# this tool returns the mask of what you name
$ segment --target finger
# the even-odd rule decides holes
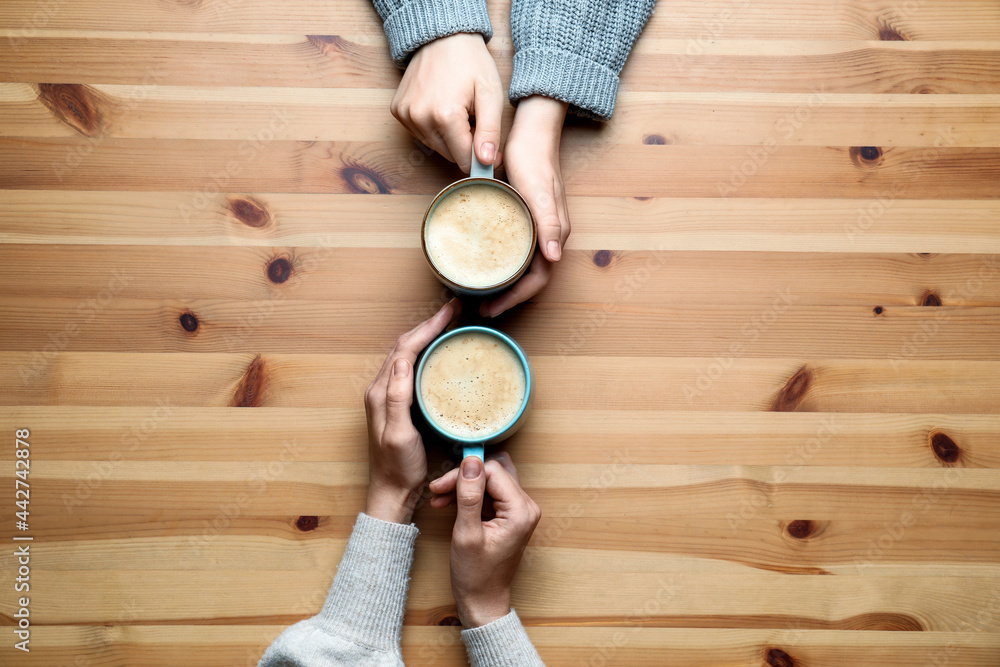
[[[430,482],[429,487],[432,492],[438,494],[446,494],[454,491],[457,483],[457,479],[459,472],[459,468],[454,468],[438,478]]]
[[[472,130],[468,120],[468,112],[464,109],[458,114],[447,114],[441,120],[439,126],[448,150],[453,157],[453,160],[465,174],[470,172],[473,141]],[[465,115],[464,119],[458,116]]]
[[[456,160],[451,151],[444,135],[437,121],[429,115],[413,118],[413,125],[419,133],[423,142],[440,154],[446,159],[454,163]]]
[[[493,460],[500,464],[515,481],[520,484],[518,473],[509,455],[506,451],[502,451],[489,455],[488,460]]]
[[[474,140],[476,154],[482,164],[489,165],[494,164],[498,156],[501,132],[501,122],[503,107],[503,101],[498,89],[485,82],[479,82],[475,88],[474,107],[473,111],[476,121]]]
[[[559,207],[562,203],[562,197],[556,190],[554,181],[549,187],[533,194],[528,203],[536,223],[539,247],[547,259],[552,262],[558,261],[561,256],[562,241],[561,243],[562,225],[559,213]]]
[[[529,299],[539,293],[549,281],[551,270],[551,264],[540,254],[536,253],[528,273],[515,283],[511,289],[501,295],[496,299],[488,302],[484,302],[480,308],[480,314],[485,317],[496,317],[512,307]]]
[[[433,508],[440,509],[451,505],[456,499],[456,495],[453,491],[452,493],[434,495],[431,499],[430,503]]]
[[[509,474],[505,467],[497,461],[489,461],[486,465],[486,491],[494,500],[498,510],[517,514],[522,506],[526,505],[527,495],[523,490],[519,483],[513,476]]]
[[[392,366],[386,394],[386,424],[384,433],[399,438],[412,431],[413,427],[410,410],[412,404],[414,387],[412,375],[412,365],[406,358],[397,358]]]
[[[560,204],[558,208],[558,212],[560,223],[560,248],[565,247],[566,242],[571,232],[571,226],[568,211],[568,204],[564,188],[560,187],[561,194],[559,198]]]
[[[481,513],[487,481],[483,462],[475,456],[470,456],[463,460],[460,468],[461,472],[457,480],[456,494],[458,510],[454,530],[454,536],[461,544],[476,544],[482,540],[482,530]]]
[[[448,325],[452,318],[457,317],[461,304],[457,299],[452,299],[433,316],[408,332],[402,335],[385,359],[382,366],[366,393],[365,407],[371,422],[377,425],[384,425],[386,408],[385,402],[392,365],[398,358],[404,358],[412,365],[416,359],[416,355]],[[408,346],[400,353],[400,341],[407,339],[406,345],[420,345],[414,353]]]
[[[421,350],[425,347],[446,328],[451,321],[458,316],[462,305],[457,298],[453,298],[447,303],[434,315],[407,332],[401,335],[385,360],[378,375],[379,381],[384,379],[387,385],[389,368],[397,358],[405,358],[412,364]]]

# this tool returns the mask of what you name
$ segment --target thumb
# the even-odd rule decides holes
[[[480,540],[482,535],[482,528],[481,515],[486,483],[486,479],[483,462],[478,457],[470,456],[462,460],[460,473],[457,479],[456,495],[457,503],[457,514],[455,528],[455,535],[462,535],[462,542],[469,543],[474,543]]]
[[[531,202],[534,206],[533,212],[536,217],[536,226],[538,238],[538,245],[546,259],[552,262],[558,261],[561,257],[562,244],[561,239],[562,226],[559,219],[557,203],[552,194],[549,190],[542,190],[535,193]]]
[[[406,359],[399,358],[394,361],[387,386],[386,399],[386,432],[399,434],[403,433],[412,427],[410,412],[413,396],[413,383],[411,370],[412,366]]]
[[[498,155],[500,142],[503,101],[488,84],[476,85],[474,102],[475,106],[474,113],[476,120],[476,124],[474,136],[474,149],[479,160],[486,165],[493,165]]]

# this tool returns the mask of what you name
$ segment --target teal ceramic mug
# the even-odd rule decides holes
[[[473,153],[470,177],[454,182],[438,193],[425,212],[421,227],[421,246],[428,265],[437,279],[457,294],[476,297],[490,296],[509,288],[527,271],[533,258],[537,241],[537,232],[529,207],[521,195],[510,185],[494,178],[492,165],[482,165]]]
[[[532,372],[526,353],[511,337],[493,328],[480,326],[466,326],[444,333],[432,342],[423,353],[416,369],[415,391],[420,413],[429,427],[445,441],[463,448],[463,458],[470,456],[484,457],[484,447],[504,440],[514,434],[523,424],[530,409],[533,390]]]

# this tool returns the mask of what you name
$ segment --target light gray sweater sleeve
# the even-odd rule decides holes
[[[327,667],[334,665],[403,666],[400,641],[415,541],[419,533],[415,526],[386,522],[360,513],[324,605],[319,614],[290,626],[275,640],[262,657],[258,667]]]
[[[392,59],[400,67],[404,67],[411,54],[423,45],[440,37],[460,33],[481,33],[487,42],[492,38],[492,27],[487,11],[486,0],[373,0],[375,8],[383,20],[383,27],[389,42]]]
[[[463,630],[461,634],[467,649],[472,667],[544,667],[544,664],[527,634],[514,609],[509,614],[484,626]]]
[[[607,121],[613,114],[621,71],[636,39],[652,13],[656,0],[512,0],[511,21],[514,50],[513,71],[509,92],[511,103],[536,93],[569,103],[571,113]]]

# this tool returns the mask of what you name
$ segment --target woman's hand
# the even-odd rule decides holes
[[[537,505],[520,486],[517,472],[507,453],[501,452],[489,457],[485,464],[476,457],[465,457],[460,467],[431,482],[430,488],[436,495],[431,501],[431,506],[441,508],[456,500],[458,511],[452,537],[450,563],[452,588],[462,624],[468,628],[482,626],[509,614],[511,585],[524,550],[540,518],[540,511]],[[495,517],[485,521],[481,520],[485,492],[491,496]]]
[[[480,162],[493,165],[499,156],[502,111],[505,98],[496,64],[486,47],[484,39],[479,33],[461,33],[436,39],[421,47],[411,59],[391,103],[391,112],[417,139],[460,167],[463,172],[469,173],[473,144]],[[470,115],[475,116],[476,124],[474,137],[469,120]]]
[[[366,391],[365,400],[369,439],[369,490],[365,513],[373,517],[392,522],[409,523],[426,481],[427,463],[421,436],[413,425],[410,414],[414,388],[414,365],[417,355],[438,335],[447,327],[460,310],[460,302],[454,298],[429,319],[401,336],[385,360],[381,370]]]
[[[482,316],[495,317],[513,306],[529,299],[542,290],[549,281],[553,263],[561,258],[562,249],[570,233],[570,225],[559,160],[561,134],[568,104],[547,97],[535,95],[521,100],[516,111],[513,125],[504,150],[505,167],[509,183],[521,193],[528,205],[536,224],[539,250],[535,255],[528,272],[509,290],[492,300],[483,303],[479,311]]]

